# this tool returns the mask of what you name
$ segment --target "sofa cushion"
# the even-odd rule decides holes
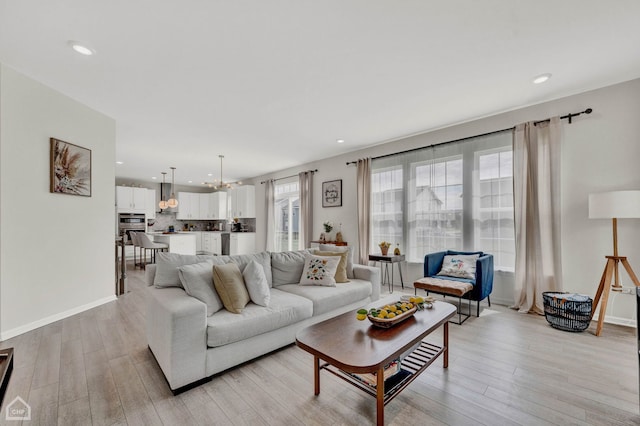
[[[353,267],[354,263],[353,262],[353,246],[337,246],[333,244],[319,244],[319,250],[321,251],[348,252],[346,269],[347,271],[347,277],[350,279],[354,278]]]
[[[187,265],[205,262],[213,263],[214,256],[210,255],[183,255],[174,253],[162,252],[158,252],[156,256],[156,271],[154,279],[154,286],[159,288],[168,287],[183,287],[178,274],[178,267],[185,265]]]
[[[334,256],[317,256],[310,254],[305,254],[305,262],[299,282],[300,285],[314,285],[335,287],[336,283],[335,278],[335,274],[341,258]]]
[[[240,271],[244,270],[251,261],[255,261],[262,266],[265,276],[270,287],[272,284],[272,275],[271,254],[265,251],[264,252],[242,255],[218,256],[238,264]]]
[[[269,307],[264,307],[251,303],[246,306],[241,314],[233,314],[223,309],[207,319],[207,347],[217,347],[236,342],[299,322],[311,317],[313,312],[313,304],[310,300],[274,288],[270,290],[271,294]]]
[[[213,267],[213,279],[215,288],[225,308],[230,312],[237,314],[241,313],[244,307],[250,302],[250,298],[244,282],[243,276],[237,264],[232,263],[221,265],[217,265]]]
[[[213,280],[213,265],[207,261],[189,265],[185,265],[178,267],[178,273],[182,284],[187,294],[198,299],[207,305],[207,316],[211,315],[223,308],[223,304],[214,287]]]
[[[262,266],[253,259],[243,270],[243,276],[248,293],[252,302],[261,306],[268,306],[270,299],[270,288],[265,276]]]
[[[339,256],[340,260],[335,275],[335,279],[336,283],[342,283],[349,282],[347,275],[346,269],[348,254],[348,252],[322,251],[317,250],[314,254],[318,256]]]
[[[302,286],[294,284],[282,285],[277,289],[310,299],[313,303],[313,315],[316,316],[329,312],[339,307],[365,299],[371,296],[371,282],[358,279],[353,279],[349,283],[345,283],[335,287],[311,286]]]
[[[308,249],[299,251],[279,252],[271,252],[271,263],[273,279],[273,286],[278,286],[284,284],[295,284],[299,283],[305,260],[304,255],[309,253]]]
[[[437,275],[469,279],[475,279],[476,267],[476,262],[479,256],[480,255],[475,254],[473,255],[445,255],[441,269]]]

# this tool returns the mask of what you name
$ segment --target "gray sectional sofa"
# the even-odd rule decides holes
[[[172,391],[176,394],[207,381],[215,374],[295,342],[295,334],[304,327],[363,306],[380,298],[380,271],[376,268],[353,264],[351,252],[348,258],[347,271],[349,282],[339,283],[334,287],[298,285],[302,272],[306,253],[314,253],[310,250],[274,253],[264,252],[250,255],[230,256],[185,256],[173,254],[159,254],[155,265],[148,265],[145,276],[149,292],[146,322],[148,344],[164,374]],[[269,288],[270,301],[267,308],[250,302],[239,314],[222,309],[208,316],[208,304],[188,294],[181,285],[177,270],[182,265],[210,263],[212,266],[235,262],[241,270],[254,260],[262,266]]]

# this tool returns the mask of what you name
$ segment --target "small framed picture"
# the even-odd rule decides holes
[[[82,196],[91,197],[91,150],[60,140],[54,138],[50,138],[50,192]]]
[[[328,181],[322,183],[322,207],[337,207],[342,206],[342,179],[338,180]]]

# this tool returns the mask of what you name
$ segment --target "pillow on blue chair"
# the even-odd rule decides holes
[[[437,276],[447,276],[459,278],[475,279],[476,269],[476,262],[479,256],[478,254],[471,255],[445,255],[441,269]]]

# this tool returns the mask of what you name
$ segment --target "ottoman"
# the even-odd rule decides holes
[[[456,324],[461,324],[471,316],[471,299],[468,297],[468,313],[464,314],[462,312],[462,297],[474,288],[470,283],[453,280],[429,277],[424,277],[414,282],[414,294],[417,294],[417,289],[423,289],[428,293],[432,292],[446,296],[458,297],[459,301],[458,306],[458,310],[459,318],[458,322],[452,321]]]

